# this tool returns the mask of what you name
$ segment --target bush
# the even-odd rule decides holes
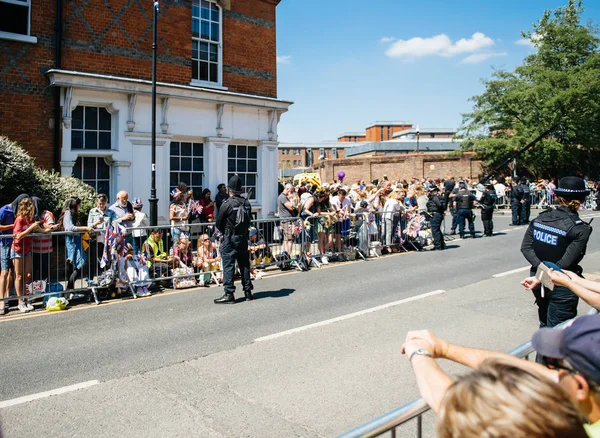
[[[0,206],[10,203],[21,193],[38,196],[41,200],[41,208],[56,213],[56,219],[65,201],[72,196],[80,198],[82,202],[78,220],[84,225],[87,221],[87,216],[90,209],[95,206],[95,192],[94,188],[73,177],[65,177],[56,172],[39,169],[35,166],[35,162],[21,146],[5,137],[0,136]]]

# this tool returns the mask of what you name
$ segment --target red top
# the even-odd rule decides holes
[[[33,237],[26,237],[22,239],[18,239],[15,237],[12,244],[12,250],[16,253],[26,255],[30,253],[32,249],[32,245]],[[15,220],[12,233],[16,235],[26,230],[33,222],[22,216],[18,216]]]
[[[208,205],[214,201],[210,200],[208,201],[203,198],[200,200],[200,204],[203,208],[202,214],[208,216],[210,216],[209,215],[214,217],[214,205],[209,207]]]

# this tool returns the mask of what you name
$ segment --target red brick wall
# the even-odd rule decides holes
[[[473,154],[466,153],[459,157],[442,154],[417,154],[395,155],[380,157],[350,158],[341,160],[327,160],[312,167],[319,172],[322,181],[333,181],[340,170],[345,171],[347,181],[382,179],[383,175],[387,175],[390,180],[430,177],[435,178],[444,178],[449,175],[475,178],[482,173],[481,161],[473,159]]]
[[[367,141],[366,138],[366,136],[342,136],[337,139],[338,142],[362,142]]]

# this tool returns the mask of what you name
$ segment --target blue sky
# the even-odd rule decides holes
[[[473,108],[468,98],[484,91],[480,79],[489,77],[494,69],[513,70],[533,48],[521,41],[520,30],[529,30],[542,15],[544,9],[552,9],[566,4],[567,0],[283,0],[277,8],[278,97],[296,102],[282,118],[279,127],[279,142],[335,140],[343,131],[362,131],[369,123],[380,120],[406,120],[423,127],[452,128],[460,126],[461,114]],[[585,0],[584,20],[600,17],[600,0]]]

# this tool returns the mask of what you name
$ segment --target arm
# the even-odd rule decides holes
[[[561,286],[565,286],[591,306],[596,308],[600,308],[600,283],[582,279],[573,279],[568,275],[552,270],[550,270],[550,275],[554,284]],[[584,286],[584,282],[593,286],[593,289]],[[577,277],[574,273],[573,276]]]
[[[13,224],[8,224],[10,225],[0,225],[0,231],[11,231],[13,228]]]
[[[26,228],[21,231],[20,232],[20,227],[16,226],[15,229],[15,237],[18,241],[22,239],[29,234],[39,227],[39,222],[33,222]]]
[[[574,240],[570,243],[562,257],[556,264],[562,268],[568,268],[575,264],[577,260],[581,258],[585,253],[588,240],[591,233],[591,227],[585,226],[580,226],[576,232]]]
[[[221,208],[219,208],[218,213],[216,220],[216,226],[218,230],[222,233],[224,233],[225,232],[226,222],[227,217],[229,213],[227,208],[229,204],[229,203],[225,204],[221,204]]]
[[[521,251],[524,256],[529,263],[535,268],[542,262],[537,256],[534,251],[533,246],[533,222],[531,222],[524,236],[521,246]]]

